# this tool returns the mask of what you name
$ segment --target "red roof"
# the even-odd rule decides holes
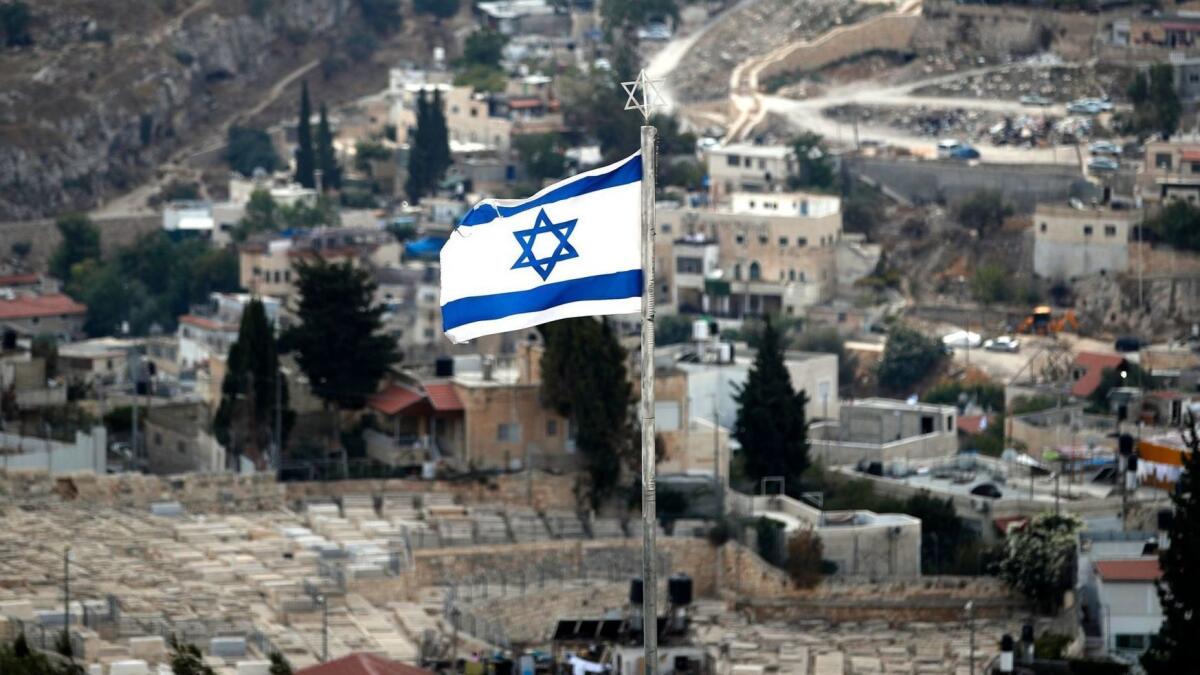
[[[455,390],[452,384],[448,383],[432,383],[424,385],[425,390],[430,401],[436,411],[443,412],[451,412],[462,411],[464,407]]]
[[[1189,162],[1200,161],[1200,150],[1184,150],[1181,154],[1182,161]]]
[[[998,517],[994,519],[993,523],[999,533],[1006,536],[1011,531],[1019,531],[1024,529],[1030,521],[1029,517],[1025,516],[1008,516],[1006,517]]]
[[[354,653],[325,663],[298,670],[295,675],[434,675],[430,671],[413,666],[389,660],[367,653]]]
[[[539,107],[543,104],[541,100],[537,98],[515,98],[509,100],[508,104],[511,109],[530,109]]]
[[[180,316],[179,321],[181,323],[212,331],[220,331],[235,332],[238,328],[232,324],[224,323],[214,319],[188,314]]]
[[[389,416],[394,415],[412,406],[425,400],[425,396],[410,388],[398,385],[391,385],[368,399],[367,404],[374,409],[383,414]]]
[[[1088,397],[1100,385],[1103,369],[1116,369],[1124,362],[1124,358],[1116,354],[1107,354],[1091,352],[1080,352],[1075,359],[1075,365],[1084,369],[1082,376],[1074,383],[1071,389],[1072,395],[1079,397]]]
[[[957,428],[959,432],[971,435],[978,434],[987,429],[987,425],[991,422],[989,415],[969,415],[967,416],[959,416],[957,422]]]
[[[1116,560],[1100,560],[1095,562],[1095,568],[1097,573],[1104,582],[1148,582],[1157,580],[1161,575],[1161,567],[1157,557],[1147,558]]]
[[[39,275],[30,273],[31,274],[19,274],[0,276],[0,286],[17,286],[36,285],[40,280]]]
[[[0,320],[12,320],[59,315],[80,314],[86,313],[87,309],[84,305],[77,303],[69,297],[63,294],[53,294],[40,296],[18,297],[11,300],[0,300]]]

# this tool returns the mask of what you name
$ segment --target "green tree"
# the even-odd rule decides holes
[[[655,19],[662,19],[677,23],[679,18],[679,9],[676,0],[607,0],[601,4],[601,14],[604,30],[610,37],[616,33],[627,34]]]
[[[547,179],[560,178],[565,171],[565,157],[559,150],[558,146],[560,134],[529,134],[518,136],[514,139],[514,145],[525,166],[530,178],[540,183]]]
[[[262,189],[257,189],[252,192],[245,208],[243,216],[231,234],[234,241],[239,243],[245,241],[248,237],[258,233],[274,231],[278,229],[277,220],[277,204],[271,196],[269,191]]]
[[[810,188],[824,190],[831,188],[834,182],[834,173],[833,166],[826,149],[821,135],[811,132],[804,132],[793,139],[792,145],[796,158],[797,172],[788,178],[789,185],[794,188]]]
[[[49,268],[52,275],[65,282],[70,282],[73,267],[79,263],[89,260],[98,260],[101,255],[100,232],[87,216],[82,214],[71,214],[60,217],[55,224],[61,236],[61,241],[49,261]]]
[[[836,354],[838,362],[839,391],[852,391],[853,385],[857,378],[858,366],[858,357],[845,348],[845,341],[835,328],[829,327],[817,327],[804,331],[800,336],[794,348],[803,351]]]
[[[4,38],[4,44],[8,47],[22,47],[32,45],[33,41],[29,28],[31,20],[31,13],[27,4],[22,0],[17,0],[0,5],[0,33]]]
[[[1127,363],[1117,368],[1106,368],[1102,370],[1100,381],[1088,398],[1091,408],[1096,411],[1106,412],[1110,409],[1109,397],[1113,389],[1121,387],[1140,387],[1151,388],[1152,380],[1144,376],[1143,372],[1135,363]]]
[[[503,56],[503,50],[508,41],[506,36],[498,32],[486,28],[482,28],[471,33],[464,42],[462,55],[458,62],[460,67],[480,66],[491,69],[499,69]]]
[[[453,17],[458,13],[460,5],[460,0],[414,0],[414,8],[416,12],[430,15],[438,19],[445,19]]]
[[[431,140],[431,165],[435,183],[443,178],[452,164],[452,157],[449,146],[449,136],[444,104],[441,89],[435,89],[432,97],[430,115],[431,128],[429,136]]]
[[[921,565],[923,574],[937,574],[960,573],[956,568],[957,554],[963,548],[974,542],[976,537],[972,531],[966,528],[962,519],[957,515],[952,499],[948,497],[944,500],[938,499],[923,491],[907,499],[901,511],[921,520]]]
[[[784,348],[777,330],[769,317],[765,321],[755,358],[744,384],[734,397],[739,406],[732,432],[740,444],[747,475],[756,480],[769,476],[783,476],[789,493],[799,493],[801,476],[809,464],[805,407],[809,399],[805,392],[794,390],[784,362]]]
[[[322,172],[322,190],[338,189],[341,187],[341,169],[338,164],[333,144],[333,138],[328,119],[326,105],[321,103],[319,113],[319,121],[316,139],[316,156],[317,166]]]
[[[281,447],[286,447],[286,433],[292,419],[292,413],[288,409],[288,391],[286,379],[279,369],[277,345],[274,329],[268,320],[263,303],[256,298],[250,301],[243,310],[237,340],[229,350],[226,373],[222,385],[222,397],[213,422],[214,433],[220,443],[236,452],[254,457],[263,456],[272,444],[274,422],[277,411],[284,423],[281,427]]]
[[[231,169],[245,176],[250,176],[259,168],[272,173],[280,164],[270,137],[265,130],[249,127],[231,126],[228,131],[226,157]]]
[[[1003,554],[998,565],[999,576],[1012,588],[1026,596],[1041,613],[1052,614],[1061,607],[1064,593],[1074,587],[1075,577],[1077,534],[1082,527],[1082,521],[1072,514],[1058,515],[1043,513],[1034,517],[1023,530],[1010,534],[1005,541]]]
[[[924,402],[960,406],[965,403],[973,402],[985,410],[992,411],[999,411],[1004,409],[1004,386],[988,382],[982,382],[968,385],[955,381],[940,383],[930,388],[922,398]]]
[[[999,229],[1006,219],[1014,213],[1013,208],[1004,198],[1001,192],[997,190],[982,189],[973,193],[957,205],[954,211],[956,218],[963,226],[976,231],[982,236]]]
[[[17,637],[12,644],[0,644],[0,673],[7,675],[65,675],[74,672],[72,669],[57,667],[50,662],[46,655],[31,650],[26,641],[23,633],[18,633]]]
[[[585,494],[592,506],[596,507],[613,493],[619,482],[622,462],[631,462],[633,455],[632,393],[625,366],[625,353],[608,323],[590,318],[572,318],[539,326],[545,345],[541,363],[542,374],[541,397],[545,404],[570,420],[588,477]]]
[[[1183,200],[1172,200],[1155,215],[1147,220],[1144,226],[1155,233],[1165,242],[1175,248],[1190,251],[1200,251],[1200,209]]]
[[[877,367],[877,377],[880,388],[885,392],[896,394],[904,394],[911,393],[919,383],[936,370],[941,364],[945,357],[942,346],[937,339],[930,338],[907,326],[897,323],[889,332],[883,355]]]
[[[170,665],[174,675],[215,675],[214,671],[204,663],[200,650],[193,644],[181,642],[176,635],[172,634],[169,640],[169,644],[171,651]]]
[[[270,662],[269,675],[293,675],[293,671],[290,665],[285,659],[281,653],[274,651],[269,656]]]
[[[400,0],[357,0],[365,24],[381,35],[387,35],[399,29],[403,24],[403,18]]]
[[[631,72],[636,66],[630,65],[628,70],[614,64],[614,68],[610,72],[597,71],[575,77],[560,77],[565,122],[582,137],[595,140],[599,145],[605,161],[613,161],[627,156],[639,146],[640,122],[636,115],[613,115],[608,107],[613,97],[623,97],[619,73]]]
[[[1195,655],[1191,651],[1200,632],[1200,581],[1195,574],[1200,565],[1200,440],[1197,434],[1197,419],[1189,413],[1185,423],[1185,440],[1190,450],[1186,455],[1184,469],[1171,496],[1175,515],[1167,531],[1171,545],[1158,553],[1163,576],[1158,582],[1158,592],[1163,614],[1163,622],[1157,635],[1152,638],[1150,647],[1141,660],[1148,675],[1164,675],[1186,672],[1195,669]]]
[[[308,378],[314,393],[330,407],[349,410],[362,408],[367,397],[374,393],[380,380],[390,366],[400,360],[394,341],[381,332],[384,307],[374,304],[375,285],[367,271],[347,263],[332,264],[319,259],[315,262],[298,264],[295,269],[297,276],[296,287],[299,297],[297,313],[300,323],[288,331],[285,341],[295,352],[300,367]]]
[[[370,173],[371,161],[384,161],[392,159],[393,155],[391,150],[378,141],[372,140],[360,140],[356,143],[355,158],[355,168],[360,171]]]
[[[445,117],[440,92],[435,90],[431,101],[423,89],[417,97],[417,127],[411,135],[408,162],[408,177],[406,183],[406,190],[412,203],[418,203],[421,197],[433,193],[451,161]]]
[[[695,155],[697,138],[694,133],[681,131],[679,119],[674,116],[665,114],[656,114],[651,117],[651,122],[658,130],[658,144],[659,152],[663,155]]]
[[[295,178],[298,183],[307,188],[315,188],[315,177],[314,172],[316,167],[311,126],[311,109],[307,84],[306,80],[302,83],[297,130],[296,169]]]
[[[819,536],[811,529],[801,529],[787,539],[787,559],[785,565],[786,570],[794,583],[801,588],[812,588],[819,584],[822,578],[824,565],[823,556],[823,545]]]
[[[1014,290],[1012,280],[1012,274],[1003,263],[994,261],[984,261],[977,266],[972,276],[970,283],[973,294],[977,301],[987,304],[1011,302],[1014,298]]]
[[[676,161],[672,161],[664,159],[658,166],[658,185],[663,187],[672,186],[694,191],[702,189],[705,175],[705,169],[700,163],[690,158]]]

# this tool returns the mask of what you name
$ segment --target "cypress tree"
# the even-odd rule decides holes
[[[429,182],[429,149],[430,145],[427,139],[430,127],[429,116],[429,106],[424,89],[419,92],[416,102],[416,126],[409,135],[409,152],[407,166],[408,175],[405,188],[411,202],[416,204],[424,194]]]
[[[296,168],[295,178],[298,183],[307,188],[315,188],[315,163],[312,134],[310,123],[311,111],[307,83],[303,81],[302,86],[297,133]]]
[[[447,124],[442,96],[439,89],[435,89],[429,115],[430,129],[429,133],[431,162],[431,171],[433,178],[433,186],[442,179],[452,163],[452,157],[449,149]]]
[[[809,464],[805,409],[808,399],[804,391],[798,392],[794,390],[784,362],[784,350],[780,335],[767,316],[756,356],[745,383],[735,397],[739,406],[733,432],[741,446],[747,473],[756,480],[769,476],[783,476],[788,493],[799,493],[800,477]]]
[[[1165,675],[1195,671],[1196,656],[1190,651],[1200,634],[1200,582],[1195,573],[1200,566],[1200,452],[1196,417],[1189,415],[1186,439],[1189,448],[1182,473],[1171,498],[1174,508],[1174,518],[1168,530],[1170,540],[1169,547],[1159,553],[1162,575],[1158,583],[1158,592],[1164,620],[1157,635],[1152,638],[1149,650],[1143,656],[1141,662],[1148,675]]]
[[[324,190],[333,189],[339,189],[341,185],[341,171],[338,165],[333,145],[333,139],[328,120],[326,107],[323,102],[320,106],[318,127],[316,141],[317,160],[318,166],[322,172],[322,186]]]

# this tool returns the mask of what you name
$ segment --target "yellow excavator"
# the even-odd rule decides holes
[[[1048,306],[1036,306],[1029,315],[1024,318],[1018,326],[1016,332],[1021,334],[1054,335],[1069,329],[1073,332],[1078,332],[1079,326],[1074,310],[1069,309],[1056,316],[1052,308]]]

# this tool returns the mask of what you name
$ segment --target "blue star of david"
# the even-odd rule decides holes
[[[522,248],[522,253],[511,269],[531,267],[546,281],[558,262],[579,257],[578,253],[568,240],[576,225],[578,219],[573,219],[554,224],[546,214],[545,210],[541,209],[532,228],[513,233]],[[532,249],[538,236],[544,233],[549,233],[558,238],[558,244],[553,253],[545,258],[537,258]]]

